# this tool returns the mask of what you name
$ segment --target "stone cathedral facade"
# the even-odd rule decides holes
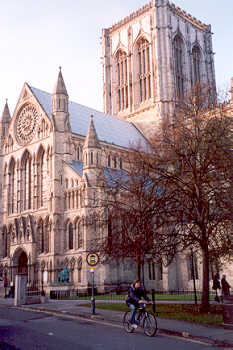
[[[29,284],[38,279],[49,292],[58,281],[58,274],[66,265],[70,271],[70,282],[73,288],[84,291],[90,286],[91,277],[86,260],[89,251],[88,242],[103,234],[107,234],[107,228],[101,228],[95,220],[88,224],[86,218],[92,213],[101,194],[100,175],[105,176],[105,169],[124,169],[124,156],[132,144],[140,144],[146,147],[147,140],[165,116],[172,115],[175,99],[182,97],[195,82],[207,83],[215,88],[215,80],[211,32],[210,26],[202,23],[166,0],[154,0],[110,28],[103,30],[102,40],[103,50],[103,87],[104,113],[92,109],[70,101],[63,77],[60,69],[53,94],[42,91],[27,84],[24,85],[13,115],[11,116],[6,102],[0,125],[1,138],[0,169],[0,276],[7,276],[13,283],[16,273],[27,273]],[[192,289],[190,266],[190,255],[177,256],[174,262],[166,268],[150,260],[145,265],[146,288],[154,288],[163,290]],[[128,283],[135,278],[135,267],[128,261],[119,265],[111,264],[98,264],[95,271],[95,282],[99,291],[115,288],[120,283]],[[199,289],[201,278],[201,265],[195,259],[196,284]]]

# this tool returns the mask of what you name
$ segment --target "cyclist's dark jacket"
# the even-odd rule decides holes
[[[144,288],[140,287],[136,289],[133,284],[132,284],[129,289],[128,297],[126,299],[126,305],[133,304],[137,307],[139,307],[139,303],[138,302],[143,298],[147,301],[151,300],[147,297],[147,296]]]

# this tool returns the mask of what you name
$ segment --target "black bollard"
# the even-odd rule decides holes
[[[155,301],[155,291],[156,290],[152,289],[152,310],[154,314],[156,312]]]

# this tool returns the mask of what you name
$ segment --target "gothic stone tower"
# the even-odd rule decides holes
[[[173,114],[174,100],[185,95],[196,82],[209,85],[215,88],[215,80],[211,26],[202,23],[167,0],[153,0],[148,4],[108,29],[104,29],[102,37],[103,55],[103,88],[104,108],[105,112],[133,122],[145,133],[149,136],[151,131],[163,117]]]

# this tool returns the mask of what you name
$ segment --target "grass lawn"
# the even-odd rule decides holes
[[[223,321],[222,318],[222,309],[221,305],[211,305],[210,312],[208,313],[200,313],[197,308],[195,310],[195,305],[187,304],[156,304],[156,311],[155,315],[162,318],[166,318],[186,321],[209,324],[214,325],[221,325]],[[100,303],[96,303],[96,308],[106,309],[110,310],[121,311],[123,312],[129,310],[126,304],[120,303]],[[90,307],[90,304],[86,304],[84,305]],[[148,309],[152,312],[150,308]]]
[[[155,300],[190,300],[194,301],[194,295],[192,294],[156,294],[155,296]],[[126,296],[125,294],[119,294],[121,295],[113,294],[107,294],[103,295],[96,295],[95,298],[97,300],[125,300]],[[75,296],[71,297],[65,297],[62,299],[66,299],[89,300],[90,298],[90,296],[83,296],[77,297],[79,296]],[[198,294],[197,296],[197,300],[201,300],[201,294]],[[210,300],[214,300],[214,295],[210,295]],[[148,294],[148,296],[151,300],[152,298],[151,294]]]

